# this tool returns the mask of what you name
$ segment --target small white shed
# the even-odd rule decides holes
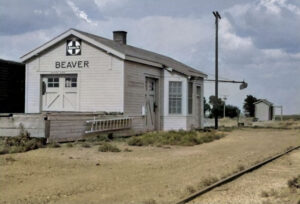
[[[272,120],[274,115],[274,108],[273,103],[265,99],[262,99],[254,103],[255,107],[255,119],[256,117],[259,121],[263,121]]]

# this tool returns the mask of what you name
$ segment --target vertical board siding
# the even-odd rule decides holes
[[[266,104],[262,102],[261,103],[255,104],[255,118],[258,118],[259,121],[262,121],[269,120],[269,106]]]
[[[39,60],[38,58],[26,64],[26,68],[25,97],[25,113],[39,113],[40,111],[40,74],[38,73],[39,67]]]
[[[78,74],[78,85],[77,89],[78,97],[78,104],[77,111],[86,112],[102,111],[113,112],[123,112],[123,101],[124,68],[123,70],[124,63],[122,60],[106,53],[83,41],[81,47],[81,55],[77,56],[66,56],[66,41],[64,40],[55,46],[45,51],[41,56],[36,58],[25,66],[28,73],[26,73],[26,113],[40,112],[40,77],[44,74]],[[59,61],[89,61],[89,68],[81,68],[55,69],[55,63]]]
[[[157,97],[158,107],[157,112],[158,127],[160,127],[160,118],[159,120],[160,112],[160,107],[162,106],[161,99],[159,95],[161,92],[162,87],[161,78],[162,71],[158,68],[153,67],[148,65],[145,65],[138,63],[127,61],[125,61],[125,73],[124,75],[125,79],[124,94],[125,92],[124,99],[124,113],[129,116],[137,116],[135,123],[137,124],[137,129],[145,129],[145,118],[142,114],[142,108],[145,104],[145,81],[146,77],[153,77],[158,79],[157,88],[158,93]]]
[[[203,128],[204,120],[204,107],[203,102],[204,92],[203,79],[199,80],[197,80],[193,81],[193,105],[192,114],[188,115],[187,120],[187,129],[199,128]],[[201,94],[200,99],[201,97],[200,107],[198,106],[197,95],[197,86],[200,86],[201,88]],[[199,111],[200,113],[200,118],[198,115]],[[199,110],[200,108],[200,112]]]

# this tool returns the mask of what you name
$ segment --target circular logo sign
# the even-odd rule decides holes
[[[66,47],[67,55],[80,55],[81,53],[81,40],[77,40],[73,39],[74,40],[67,40],[67,45]]]

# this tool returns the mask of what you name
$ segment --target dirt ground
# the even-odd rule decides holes
[[[129,148],[133,152],[106,153],[98,151],[98,145],[90,148],[84,148],[79,145],[72,147],[52,148],[45,148],[23,153],[0,155],[0,203],[103,203],[107,204],[122,203],[171,203],[189,194],[187,186],[197,186],[202,179],[210,177],[220,177],[236,170],[238,166],[246,167],[260,160],[285,150],[291,146],[300,145],[300,130],[248,129],[229,131],[226,137],[213,142],[190,147],[181,147],[177,146],[167,147],[129,147],[123,142],[113,142],[122,150]]]
[[[189,203],[192,204],[200,203],[213,204],[258,204],[262,203],[269,204],[297,204],[300,199],[300,189],[290,189],[287,184],[287,181],[295,177],[300,174],[300,150],[297,150],[253,172],[247,174],[232,182],[217,188],[201,196]]]

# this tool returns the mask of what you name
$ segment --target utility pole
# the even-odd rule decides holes
[[[218,94],[218,23],[220,18],[221,20],[221,17],[218,11],[214,11],[213,14],[215,17],[215,28],[216,26],[215,35],[215,101],[214,105],[215,109],[215,129],[218,129],[218,115],[216,109],[217,111]]]

